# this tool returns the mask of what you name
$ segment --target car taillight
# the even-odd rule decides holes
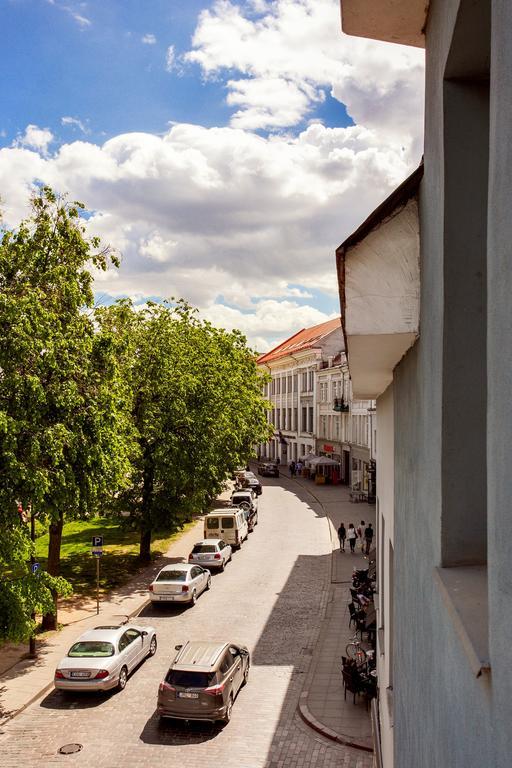
[[[109,672],[106,670],[99,670],[95,676],[94,680],[95,679],[104,679],[109,676]]]
[[[235,535],[235,542],[238,546],[239,540],[239,532],[240,531],[236,530]]]
[[[159,692],[175,692],[176,689],[166,682],[164,681],[159,684]]]
[[[149,591],[153,592],[154,588],[153,584],[150,584],[149,587]]]
[[[64,675],[61,670],[57,669],[55,672],[55,679],[64,679]]]
[[[220,684],[220,685],[211,686],[211,687],[203,689],[203,693],[210,695],[221,695],[224,689],[224,684]]]
[[[216,553],[214,556],[214,559],[221,559],[221,555],[220,553]]]
[[[188,557],[188,560],[192,560],[193,559],[193,555],[191,552]]]
[[[189,587],[187,585],[183,585],[185,586],[182,586],[182,593],[187,593],[189,591]]]

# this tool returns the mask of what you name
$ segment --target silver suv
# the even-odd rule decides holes
[[[247,682],[250,664],[250,656],[247,648],[233,643],[190,641],[184,645],[175,646],[178,652],[158,690],[157,709],[159,716],[188,720],[222,721],[226,723],[231,719],[232,708],[239,689]]]

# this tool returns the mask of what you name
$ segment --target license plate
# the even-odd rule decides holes
[[[174,598],[174,596],[172,595],[164,595],[159,597],[160,600],[173,600]]]
[[[90,673],[85,671],[77,671],[73,672],[73,670],[69,675],[73,678],[86,678],[90,677]]]
[[[180,698],[195,699],[199,698],[199,694],[198,693],[184,692],[178,692],[178,697]]]

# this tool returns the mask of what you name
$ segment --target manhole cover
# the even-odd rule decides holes
[[[77,743],[71,743],[65,745],[58,749],[58,753],[66,755],[76,753],[82,750],[83,746]]]

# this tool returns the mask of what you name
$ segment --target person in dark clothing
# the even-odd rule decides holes
[[[339,525],[338,532],[338,536],[340,544],[340,551],[345,551],[346,530],[343,522]]]
[[[366,547],[365,550],[365,554],[368,555],[370,551],[372,543],[374,533],[371,522],[369,523],[364,532],[365,543]]]
[[[292,460],[289,467],[290,471],[290,474],[292,478],[295,477],[296,473],[296,466],[295,461]]]

